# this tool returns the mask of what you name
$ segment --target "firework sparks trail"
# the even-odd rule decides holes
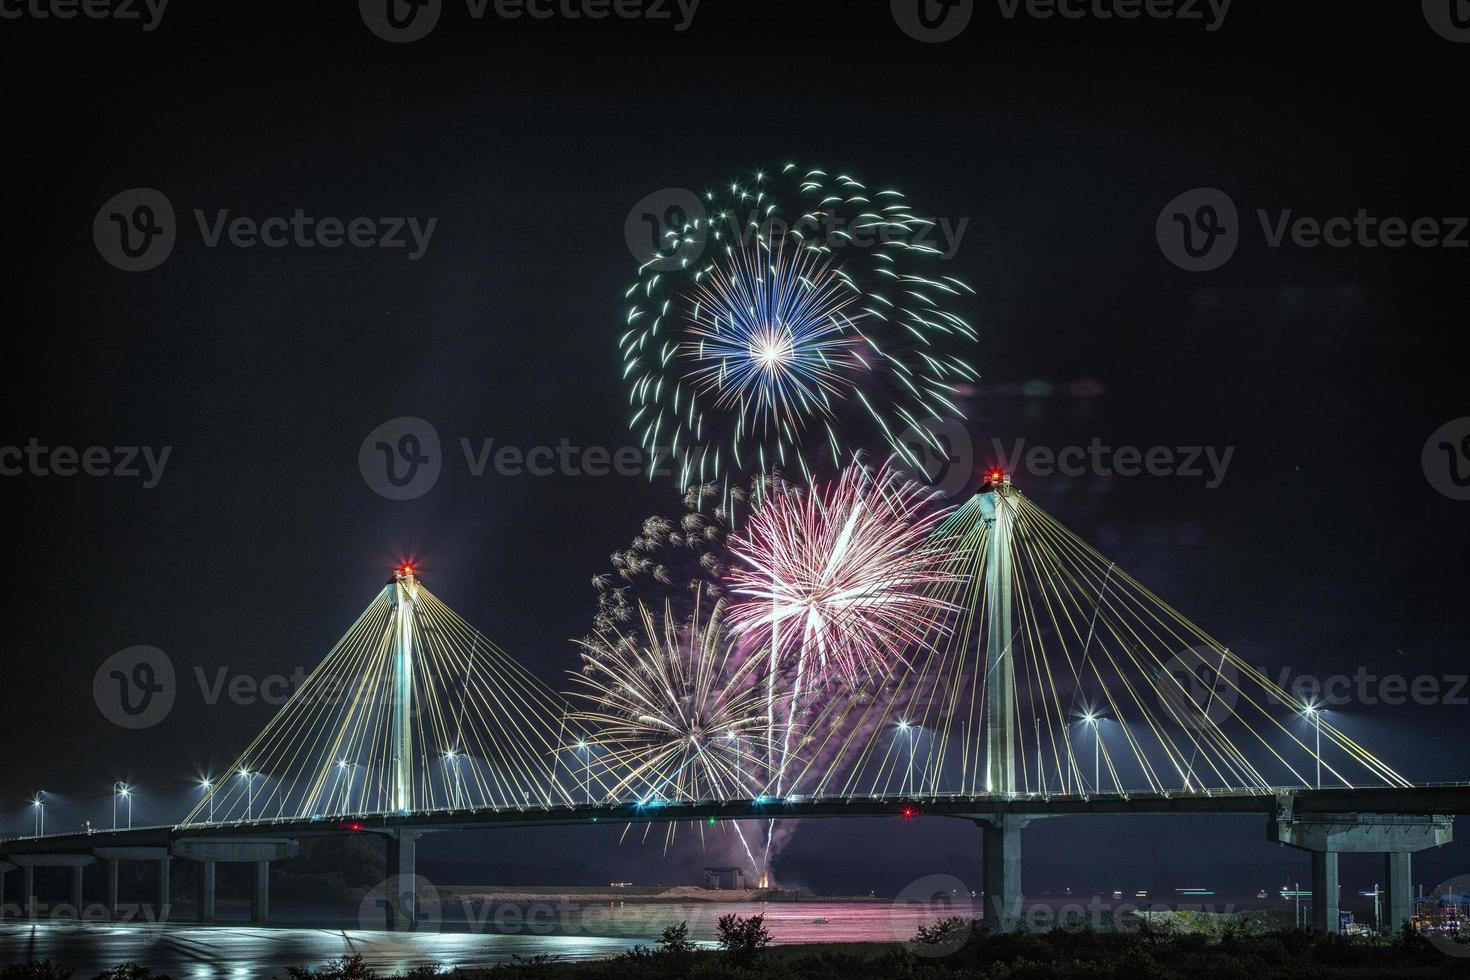
[[[634,431],[647,451],[668,452],[681,486],[699,482],[729,483],[742,472],[767,473],[781,466],[812,477],[811,456],[826,455],[838,466],[856,444],[847,431],[854,422],[867,434],[874,424],[893,451],[912,466],[919,463],[899,437],[908,428],[931,440],[921,422],[933,417],[962,417],[956,396],[961,385],[978,380],[978,373],[956,352],[977,339],[976,330],[952,308],[974,292],[968,285],[933,268],[941,253],[925,240],[934,223],[914,216],[900,191],[871,189],[850,177],[788,164],[777,174],[760,173],[705,196],[706,213],[671,233],[681,248],[698,243],[678,269],[665,270],[665,256],[652,256],[626,294],[630,304],[620,343]]]
[[[569,717],[594,733],[585,740],[606,777],[608,799],[620,799],[630,793],[644,806],[666,802],[754,798],[757,753],[764,716],[758,671],[764,665],[756,658],[735,662],[735,641],[724,632],[724,602],[714,601],[706,616],[707,601],[697,589],[692,617],[681,619],[666,602],[662,616],[655,616],[643,603],[638,605],[641,633],[634,636],[609,627],[584,642],[583,669],[571,675],[578,687],[573,694],[587,705]],[[755,871],[760,869],[737,823],[735,829]]]
[[[951,581],[952,552],[936,544],[931,533],[948,511],[934,506],[935,495],[893,469],[891,460],[875,472],[857,460],[833,484],[807,492],[779,482],[751,513],[746,530],[729,539],[736,564],[730,575],[730,624],[748,645],[766,648],[770,665],[766,695],[767,742],[774,756],[768,760],[777,794],[782,793],[792,738],[811,671],[813,692],[836,681],[854,690],[903,664],[905,649],[933,644],[941,632],[938,625],[952,606],[936,589]],[[775,684],[770,680],[794,658],[795,670],[777,757],[775,726]]]

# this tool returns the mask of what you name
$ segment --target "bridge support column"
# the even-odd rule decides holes
[[[14,866],[0,861],[0,918],[4,917],[6,910],[5,899],[6,901],[6,885],[9,871],[13,870]]]
[[[1386,882],[1386,913],[1383,923],[1384,931],[1389,934],[1397,933],[1412,918],[1414,903],[1412,891],[1411,854],[1407,852],[1385,854]]]
[[[158,921],[167,921],[171,905],[170,879],[171,867],[171,858],[166,855],[157,861],[157,877],[156,892]]]
[[[1385,855],[1388,884],[1388,909],[1382,924],[1385,932],[1393,933],[1412,917],[1411,853],[1450,843],[1453,838],[1453,817],[1440,815],[1316,812],[1297,813],[1294,795],[1282,792],[1277,799],[1276,816],[1268,822],[1267,839],[1312,853],[1313,927],[1337,932],[1337,855],[1341,853],[1377,853]]]
[[[991,931],[1009,932],[1020,928],[1022,908],[1021,829],[1029,822],[1027,818],[1012,814],[1000,814],[978,822],[982,832],[983,883],[984,893],[983,906],[985,927]]]
[[[196,920],[200,923],[214,923],[215,916],[216,865],[214,861],[199,861],[197,865],[197,889]]]
[[[267,924],[269,915],[269,894],[270,862],[262,860],[254,862],[251,881],[251,923],[261,925]]]
[[[70,902],[76,918],[81,919],[84,905],[84,866],[77,865],[71,868],[70,896]]]
[[[388,886],[387,905],[388,927],[394,931],[413,931],[415,923],[417,910],[416,879],[416,842],[418,834],[401,830],[387,839],[386,866]]]
[[[119,911],[119,902],[118,898],[119,886],[119,863],[118,859],[104,858],[102,861],[104,877],[104,902],[110,919],[117,919]]]
[[[1312,929],[1329,933],[1336,933],[1340,931],[1339,865],[1337,852],[1311,852]]]
[[[26,863],[22,868],[22,884],[23,914],[31,918],[35,918],[37,912],[34,875],[34,866]]]

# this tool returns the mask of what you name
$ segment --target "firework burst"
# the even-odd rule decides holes
[[[706,212],[672,233],[682,259],[679,269],[667,271],[665,257],[652,258],[628,292],[627,329],[620,341],[632,415],[631,426],[647,450],[671,452],[681,485],[711,481],[729,483],[733,475],[784,467],[812,477],[811,457],[820,454],[839,464],[855,445],[846,433],[853,422],[881,430],[883,440],[912,465],[918,463],[899,437],[909,428],[924,436],[923,419],[959,416],[955,387],[979,376],[956,351],[974,341],[977,333],[951,308],[973,290],[932,267],[940,252],[924,242],[933,223],[917,218],[897,190],[872,190],[852,178],[791,166],[706,195]]]
[[[722,602],[709,603],[697,595],[692,616],[684,621],[666,604],[661,617],[638,604],[641,633],[629,634],[617,629],[602,629],[591,641],[584,641],[583,668],[571,676],[578,686],[574,693],[587,706],[571,714],[573,720],[595,732],[588,740],[599,767],[608,772],[608,799],[634,797],[643,802],[751,798],[763,774],[766,717],[755,657],[736,664],[734,643],[724,635]]]
[[[746,531],[729,539],[735,564],[729,577],[731,627],[751,644],[768,646],[777,665],[797,654],[798,678],[810,667],[822,679],[836,676],[854,688],[876,676],[886,676],[910,648],[933,643],[942,617],[953,607],[940,596],[938,587],[954,579],[945,569],[954,556],[930,535],[947,510],[933,506],[936,496],[885,463],[876,472],[855,460],[830,486],[806,491],[780,482],[750,514]]]

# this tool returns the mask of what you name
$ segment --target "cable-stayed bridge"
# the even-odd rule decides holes
[[[295,854],[300,838],[343,833],[380,833],[387,841],[391,918],[396,928],[413,927],[416,840],[429,832],[575,823],[659,824],[735,835],[759,876],[774,819],[856,816],[951,816],[981,826],[986,915],[1001,928],[1013,928],[1021,914],[1021,831],[1031,819],[1080,814],[1260,813],[1270,839],[1311,852],[1315,926],[1337,928],[1337,854],[1366,851],[1385,854],[1390,928],[1410,915],[1410,854],[1451,840],[1453,815],[1470,811],[1470,786],[1414,786],[1350,736],[1208,635],[996,475],[931,531],[943,567],[924,584],[927,611],[882,672],[819,681],[814,664],[782,662],[774,631],[764,651],[729,635],[722,602],[695,593],[693,616],[641,608],[641,620],[590,642],[567,696],[555,691],[428,591],[411,564],[400,568],[271,721],[173,827],[11,839],[0,845],[1,869],[20,868],[26,908],[34,908],[34,868],[69,867],[78,908],[85,867],[100,865],[115,910],[119,860],[154,861],[159,869],[159,905],[166,908],[170,860],[192,860],[200,873],[199,918],[213,920],[215,866],[222,861],[254,864],[254,920],[268,917],[269,863]],[[804,630],[801,642],[824,654],[864,627],[863,605],[886,600],[876,591],[840,598],[853,617],[823,620],[818,638],[800,609],[772,612],[773,629]],[[849,539],[834,541],[834,564]]]

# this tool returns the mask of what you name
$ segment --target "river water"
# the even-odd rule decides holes
[[[550,902],[531,905],[450,903],[428,915],[419,932],[402,934],[359,928],[359,921],[328,926],[320,922],[292,927],[289,912],[282,911],[283,924],[269,929],[239,925],[198,926],[183,924],[80,922],[48,919],[0,924],[0,963],[44,959],[73,968],[79,980],[127,961],[137,962],[175,978],[236,978],[250,980],[284,975],[286,966],[319,965],[338,956],[360,954],[373,968],[388,974],[420,965],[474,967],[506,962],[517,956],[552,955],[568,961],[613,956],[636,944],[652,944],[667,925],[687,921],[691,940],[713,942],[719,915],[763,915],[776,943],[883,942],[909,939],[919,926],[951,914],[979,914],[966,897],[960,905],[876,902],[686,903],[571,904]]]

